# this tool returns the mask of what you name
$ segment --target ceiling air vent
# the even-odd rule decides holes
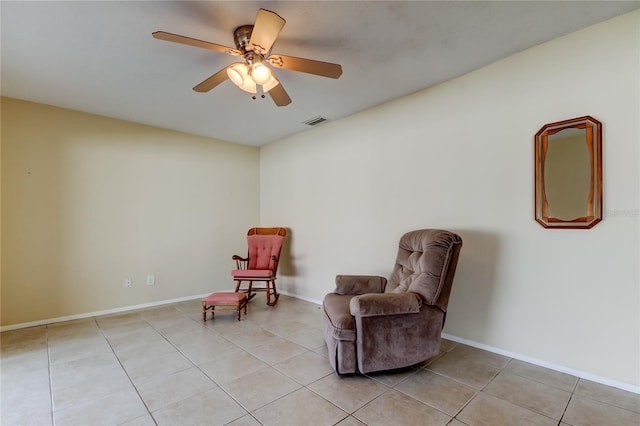
[[[323,117],[319,116],[318,117],[312,118],[302,123],[310,126],[314,126],[326,121],[327,121],[327,119]]]

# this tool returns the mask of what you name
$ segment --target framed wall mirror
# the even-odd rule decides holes
[[[602,220],[602,124],[591,116],[585,116],[568,120],[546,124],[535,134],[535,220],[545,228],[590,229]]]

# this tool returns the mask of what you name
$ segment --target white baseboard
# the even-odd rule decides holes
[[[521,354],[505,350],[455,336],[446,333],[442,333],[442,337],[449,340],[464,344],[494,353],[512,358],[556,371],[568,374],[604,385],[613,387],[637,394],[640,394],[640,386],[630,384],[613,380],[586,372],[555,364]],[[280,291],[282,294],[316,304],[321,306],[322,302],[318,300],[304,297],[283,291]]]
[[[605,385],[631,392],[636,394],[640,394],[640,386],[630,384],[613,380],[586,372],[555,364],[542,360],[534,358],[521,354],[497,348],[470,340],[445,333],[441,333],[443,338],[505,356],[563,373],[571,375]]]
[[[37,326],[86,318],[125,312],[168,304],[196,299],[202,298],[208,295],[209,293],[204,294],[184,297],[167,300],[146,303],[110,309],[79,314],[48,319],[0,327],[0,332],[13,330]]]
[[[24,323],[0,327],[0,332],[8,331],[68,321],[112,314],[120,313],[152,307],[160,306],[168,304],[197,299],[201,299],[211,293],[202,294],[146,303],[110,309],[66,316],[47,319]],[[283,291],[279,291],[279,293],[288,296],[316,304],[321,305],[320,301],[300,296]],[[219,290],[220,291],[235,291],[235,289]]]
[[[631,392],[636,394],[640,394],[640,386],[633,385],[626,383],[613,380],[586,372],[555,364],[517,353],[490,346],[467,339],[458,337],[447,333],[442,333],[443,338],[498,354],[571,375],[598,383]],[[202,298],[210,293],[203,294],[135,305],[99,311],[92,312],[49,319],[0,327],[0,332],[80,319],[125,312],[135,310]],[[323,304],[321,301],[280,290],[281,294],[319,305]]]
[[[278,290],[279,293],[288,296],[312,303],[318,305],[322,305],[322,301],[315,299],[309,298],[291,293],[282,290]]]

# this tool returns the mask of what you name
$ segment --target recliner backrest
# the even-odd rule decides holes
[[[385,289],[385,293],[413,292],[419,294],[427,305],[436,305],[445,312],[462,242],[461,238],[457,235],[448,231],[432,229],[410,231],[401,237],[396,262]]]

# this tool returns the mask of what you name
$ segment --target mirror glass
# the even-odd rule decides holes
[[[601,123],[593,118],[588,116],[554,123],[545,124],[535,136],[535,219],[545,228],[572,228],[579,229],[590,228],[602,220],[602,173],[601,150]]]

